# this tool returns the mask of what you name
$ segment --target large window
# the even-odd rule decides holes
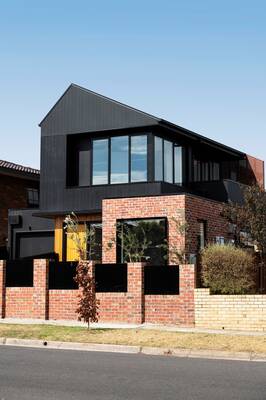
[[[182,147],[177,145],[170,141],[155,136],[154,151],[154,159],[155,181],[164,181],[170,183],[182,184],[183,178],[182,180],[183,171],[182,167],[183,161],[182,155],[183,151]]]
[[[136,182],[147,181],[147,137],[146,135],[143,135],[139,136],[132,136],[131,139],[131,182]]]
[[[146,261],[154,265],[162,265],[166,263],[166,253],[165,245],[167,237],[167,233],[166,218],[156,218],[154,219],[147,219],[127,220],[119,221],[117,229],[117,248],[118,262],[123,263],[130,261],[130,256],[134,258],[135,255],[141,253],[143,249],[143,243],[147,243],[143,257],[143,261]]]
[[[108,163],[109,165],[108,156],[108,139],[100,139],[96,140],[93,140],[93,174],[92,181],[93,185],[102,184],[107,184],[108,182]]]
[[[128,182],[129,150],[129,140],[128,136],[120,136],[118,137],[112,137],[111,140],[111,183],[126,183]]]
[[[193,170],[194,182],[199,182],[203,181],[203,182],[220,180],[220,163],[212,161],[205,161],[197,159],[194,158],[193,163]]]
[[[93,162],[92,183],[93,185],[126,183],[131,182],[143,182],[147,181],[147,135],[133,135],[131,136],[119,136],[106,139],[97,139],[93,140],[93,153],[92,158]],[[110,161],[110,168],[109,165],[109,159]]]

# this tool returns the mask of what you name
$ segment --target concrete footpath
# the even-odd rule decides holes
[[[184,358],[195,358],[216,359],[255,362],[266,362],[266,354],[261,354],[245,352],[232,352],[208,350],[179,349],[169,348],[159,348],[134,346],[103,344],[94,344],[71,342],[48,341],[27,339],[5,338],[0,338],[0,346],[13,346],[48,349],[67,350],[116,353],[133,354],[141,354],[155,356],[168,356]]]
[[[111,323],[91,323],[90,326],[91,329],[126,329],[155,330],[172,332],[191,333],[199,333],[228,335],[251,336],[266,336],[266,331],[253,331],[231,330],[227,330],[223,329],[219,330],[200,328],[193,328],[181,327],[174,325],[168,325],[150,324],[146,323],[142,324]],[[4,319],[0,319],[0,324],[7,324],[44,325],[64,326],[69,327],[88,327],[85,323],[77,321],[69,320],[52,320],[30,319],[6,318]]]

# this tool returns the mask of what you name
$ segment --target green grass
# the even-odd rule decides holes
[[[155,330],[121,329],[90,329],[79,327],[66,327],[50,325],[30,325],[8,324],[0,324],[0,337],[8,338],[37,339],[48,341],[66,341],[86,343],[112,344],[132,345],[154,347],[175,348],[192,349],[219,350],[235,352],[245,352],[266,353],[266,336],[250,336],[195,333],[172,332]]]

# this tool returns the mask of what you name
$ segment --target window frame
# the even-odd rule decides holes
[[[119,245],[119,241],[117,229],[117,224],[120,224],[124,222],[131,221],[145,221],[150,220],[148,221],[158,220],[162,220],[164,221],[165,235],[166,242],[169,243],[169,223],[168,218],[164,216],[159,216],[151,217],[147,216],[149,217],[137,218],[116,219],[116,232],[115,236],[116,240],[116,263],[121,263],[121,259],[122,249],[121,245]],[[169,257],[166,258],[168,259],[165,259],[164,263],[159,265],[169,265]],[[167,256],[169,256],[169,252],[167,252]],[[149,264],[149,260],[147,263]],[[152,264],[152,265],[156,265],[154,264]],[[158,265],[160,264],[156,264],[157,265]]]
[[[140,132],[128,134],[122,134],[122,133],[114,135],[98,137],[91,137],[91,148],[90,171],[90,180],[91,184],[90,187],[105,186],[110,186],[132,184],[145,183],[149,182],[149,162],[150,158],[149,151],[149,139],[150,131]],[[121,137],[123,136],[128,137],[128,182],[120,183],[111,183],[111,139],[115,137]],[[147,145],[146,146],[147,151],[146,154],[146,173],[147,179],[142,181],[136,181],[132,182],[131,179],[131,141],[132,137],[136,137],[137,136],[145,136]],[[108,139],[108,182],[104,184],[93,184],[93,141],[104,140]]]

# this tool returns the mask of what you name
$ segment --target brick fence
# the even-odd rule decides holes
[[[135,323],[140,324],[144,322],[154,323],[175,324],[186,326],[194,326],[194,284],[195,274],[193,265],[183,265],[179,267],[179,280],[176,284],[179,289],[179,295],[144,295],[144,265],[141,263],[128,263],[128,280],[126,293],[97,293],[97,297],[100,301],[99,316],[100,321]],[[6,318],[65,319],[76,320],[77,316],[76,312],[79,290],[70,290],[48,289],[48,260],[34,260],[33,287],[5,287],[5,262],[0,260],[0,318]]]
[[[199,328],[220,329],[237,330],[266,331],[266,295],[210,295],[209,289],[195,289],[195,326]]]

